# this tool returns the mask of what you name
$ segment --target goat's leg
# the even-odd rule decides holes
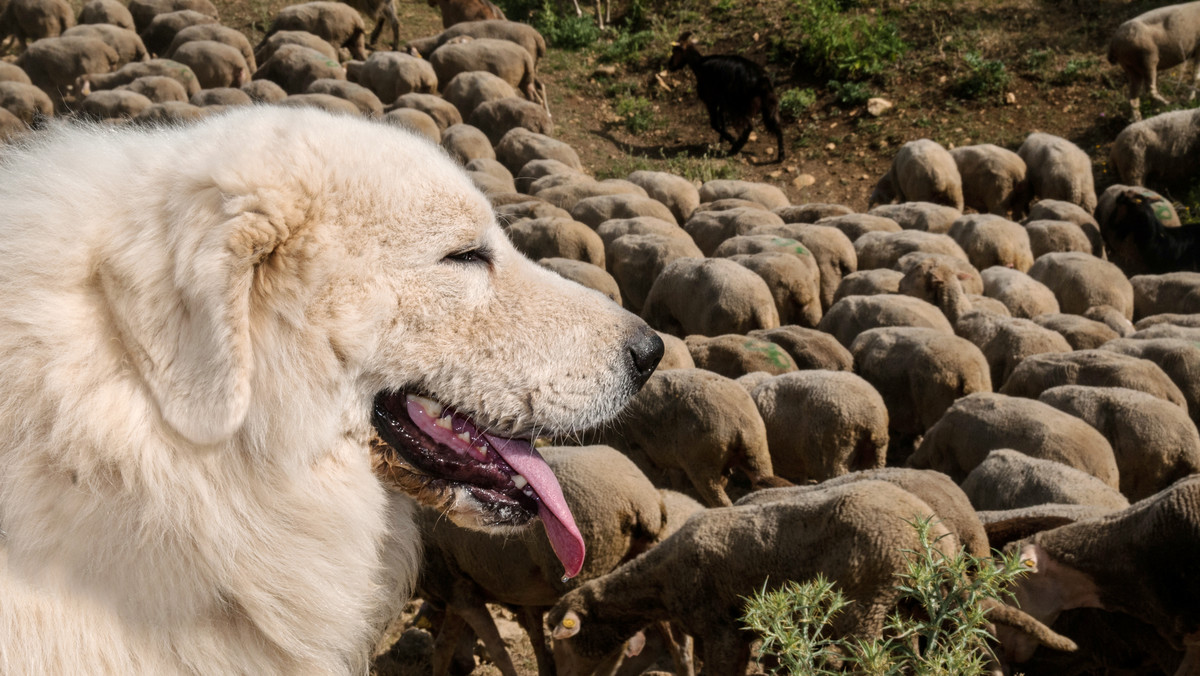
[[[748,121],[744,129],[739,137],[734,142],[728,153],[731,156],[737,154],[744,146],[747,142],[752,131],[752,125]]]
[[[732,144],[737,142],[733,136],[728,133],[725,122],[723,113],[717,105],[713,104],[706,104],[712,128],[716,131],[721,139]]]
[[[368,46],[374,48],[378,38],[384,26],[385,19],[382,10],[376,15],[376,22],[367,42]]]
[[[764,125],[768,132],[775,136],[777,143],[777,161],[782,162],[785,156],[784,143],[782,130],[778,114],[778,104],[777,99],[771,98],[766,101],[763,107],[762,116]]]

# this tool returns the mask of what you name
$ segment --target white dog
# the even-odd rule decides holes
[[[615,414],[655,367],[662,343],[642,322],[595,293],[543,270],[516,252],[495,223],[489,204],[441,150],[400,129],[311,110],[252,107],[188,127],[153,130],[60,126],[0,155],[0,640],[0,674],[339,674],[364,672],[375,632],[412,590],[419,554],[410,498],[386,491],[373,471],[369,448],[373,425],[388,443],[392,476],[418,497],[485,524],[521,524],[540,512],[568,570],[581,560],[580,542],[552,475],[522,437],[598,424]]]

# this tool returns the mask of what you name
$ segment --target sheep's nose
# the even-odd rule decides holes
[[[644,323],[629,341],[629,353],[631,357],[631,364],[635,386],[639,389],[647,381],[664,354],[664,343],[657,333]]]

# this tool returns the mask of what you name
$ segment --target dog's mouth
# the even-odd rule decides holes
[[[445,510],[465,511],[462,497],[470,498],[468,507],[477,522],[490,526],[519,526],[538,516],[542,520],[548,539],[570,578],[582,569],[585,552],[584,542],[552,470],[528,440],[505,437],[482,431],[470,418],[451,407],[425,397],[407,393],[385,392],[376,395],[372,421],[386,448],[375,448],[377,469],[388,479],[422,503]]]

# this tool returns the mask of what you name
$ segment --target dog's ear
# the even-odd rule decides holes
[[[196,445],[209,445],[228,439],[243,423],[249,407],[252,364],[249,309],[251,288],[257,264],[278,246],[281,235],[261,213],[241,212],[208,227],[191,227],[167,235],[175,241],[171,260],[164,262],[165,285],[152,287],[136,269],[104,269],[101,274],[109,308],[120,329],[121,338],[165,424]]]

